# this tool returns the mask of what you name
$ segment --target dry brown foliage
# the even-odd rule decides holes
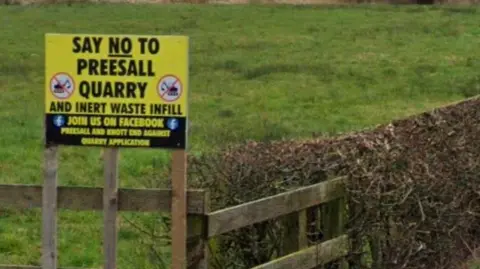
[[[347,175],[349,180],[347,185],[350,214],[348,227],[351,238],[358,241],[368,238],[376,262],[383,268],[394,269],[426,268],[431,269],[443,269],[456,268],[471,255],[480,244],[480,99],[474,98],[426,113],[380,126],[372,130],[346,135],[342,137],[304,141],[281,141],[266,143],[250,142],[244,145],[229,148],[220,156],[191,158],[193,185],[211,189],[214,209],[223,208],[281,192],[293,188],[319,182],[334,176]],[[238,261],[230,268],[244,268],[263,262],[276,254],[281,228],[272,221],[231,233],[221,242],[222,252],[230,254],[230,258],[251,259],[255,262]]]

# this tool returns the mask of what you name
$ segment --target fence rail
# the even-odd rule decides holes
[[[344,199],[344,178],[340,177],[323,182],[243,204],[211,212],[208,192],[201,190],[191,190],[187,191],[188,229],[188,269],[204,269],[208,268],[210,256],[219,255],[210,251],[208,241],[212,242],[218,236],[228,232],[268,220],[280,218],[286,223],[290,224],[285,246],[281,257],[259,266],[253,269],[285,269],[289,268],[304,269],[321,268],[317,265],[327,263],[341,259],[348,253],[348,238],[343,233],[345,208]],[[123,211],[158,212],[171,212],[171,204],[172,192],[168,189],[129,189],[123,188],[118,190],[118,210]],[[103,188],[85,187],[63,187],[58,187],[58,208],[74,210],[103,210]],[[42,207],[42,186],[32,185],[0,185],[0,207],[10,207],[24,209]],[[324,241],[311,246],[307,237],[308,229],[308,221],[312,219],[322,220],[322,232],[325,236]],[[41,269],[41,266],[0,265],[0,269]],[[344,269],[349,266],[343,261],[340,268]]]
[[[118,210],[123,211],[154,212],[164,211],[169,213],[171,209],[170,203],[172,195],[171,190],[167,189],[131,189],[123,188],[118,190]],[[103,188],[87,187],[72,187],[58,186],[58,207],[62,209],[77,210],[94,210],[98,211],[103,210]],[[0,185],[0,206],[8,206],[20,209],[37,208],[42,208],[42,186],[38,185]],[[188,213],[193,214],[203,214],[205,209],[205,191],[201,190],[189,190],[187,194],[188,203],[187,206]]]
[[[283,256],[267,263],[254,267],[254,269],[287,269],[291,268],[302,269],[313,269],[333,261],[340,260],[340,269],[349,268],[345,258],[348,252],[349,246],[348,237],[344,234],[346,207],[344,202],[345,190],[344,185],[345,177],[338,177],[324,182],[253,201],[213,212],[208,214],[207,237],[210,238],[257,223],[282,217],[285,225],[290,228],[283,251]],[[311,229],[308,224],[313,220],[318,220],[322,227],[314,227],[315,229],[321,228],[324,236],[324,242],[309,242],[308,234]]]
[[[335,179],[290,191],[232,207],[224,209],[208,214],[208,237],[218,235],[247,226],[281,216],[317,205],[322,204],[341,197],[344,195],[343,178]]]
[[[333,239],[288,255],[253,268],[251,269],[289,269],[293,268],[298,269],[309,269],[317,267],[319,264],[323,264],[334,261],[343,257],[348,254],[348,238],[346,235],[342,235]]]

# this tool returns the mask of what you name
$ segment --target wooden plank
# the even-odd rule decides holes
[[[335,218],[335,222],[337,227],[336,234],[337,235],[343,234],[347,232],[346,226],[347,224],[347,211],[346,198],[344,197],[332,202],[334,202],[338,212],[336,216],[331,217]],[[348,260],[345,256],[339,260],[339,269],[349,269],[349,265]],[[350,244],[348,247],[348,251],[352,250],[351,249]]]
[[[57,269],[57,222],[56,218],[57,204],[57,193],[58,147],[56,146],[45,147],[44,154],[44,183],[42,193],[42,255],[41,259],[42,265],[42,269]]]
[[[118,226],[117,223],[118,199],[118,158],[119,152],[118,148],[106,148],[104,152],[104,176],[105,184],[103,194],[104,225],[103,243],[104,253],[104,269],[116,269],[117,253]]]
[[[172,260],[172,269],[185,269],[187,264],[187,227],[186,222],[187,214],[186,203],[187,163],[186,153],[185,150],[174,150],[172,154],[172,203],[171,238]]]
[[[307,219],[308,221],[307,215],[307,211],[306,209],[299,211],[298,218],[298,228],[299,226],[298,235],[298,244],[299,250],[308,247],[309,242],[308,239],[308,224]]]
[[[308,229],[310,245],[316,245],[322,242],[333,238],[327,238],[327,232],[322,224],[323,220],[322,213],[322,208],[325,204],[321,205],[317,205],[310,208],[306,210],[308,211],[309,230]],[[313,269],[326,269],[331,268],[324,264],[320,264],[317,266]]]
[[[345,198],[344,197],[333,200],[321,206],[321,216],[320,221],[321,221],[324,233],[324,240],[328,240],[337,236],[341,235],[345,233],[346,223],[346,209]],[[337,261],[339,269],[348,269],[348,263],[345,257],[344,257]],[[318,269],[324,269],[319,267]]]
[[[187,234],[189,239],[189,243],[187,247],[187,258],[188,262],[187,269],[207,269],[209,260],[210,254],[208,246],[208,239],[206,233],[208,224],[206,215],[190,215],[187,219]],[[205,207],[204,212],[207,213],[210,211],[210,199],[209,194],[210,193],[206,192],[204,197],[205,201]]]
[[[342,177],[321,183],[276,195],[214,212],[209,215],[208,237],[222,234],[236,229],[274,218],[307,208],[316,205],[330,201],[343,196],[345,192],[344,189],[344,178]]]
[[[169,212],[171,208],[171,202],[172,192],[168,189],[125,189],[119,189],[118,195],[120,211],[154,212],[162,211]],[[57,208],[73,210],[103,210],[102,196],[103,188],[87,187],[73,187],[59,186]],[[42,205],[42,186],[34,185],[0,185],[0,206],[5,207],[11,207],[21,209],[40,208]],[[187,194],[187,203],[188,213],[193,214],[202,214],[204,209],[204,198],[205,192],[202,190],[189,190]]]
[[[281,251],[280,255],[283,256],[293,253],[307,247],[308,246],[307,229],[307,212],[305,209],[298,212],[291,213],[285,216],[282,221],[285,228],[285,237],[283,241],[282,251]]]
[[[280,256],[284,256],[295,252],[301,249],[299,246],[299,235],[301,232],[299,228],[299,212],[293,212],[282,217],[281,221],[283,226],[285,230],[284,235],[282,242],[282,246],[281,251],[279,254]]]
[[[346,234],[322,243],[277,259],[253,268],[251,269],[293,269],[291,268],[300,269],[311,269],[317,266],[319,263],[324,264],[338,259],[348,254],[347,243],[348,245],[348,238]]]
[[[200,245],[200,237],[192,237],[187,239],[187,268],[190,269],[195,269],[199,268],[199,263],[203,258],[203,247],[201,243]]]

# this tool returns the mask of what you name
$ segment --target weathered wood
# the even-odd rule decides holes
[[[323,237],[320,241],[326,241],[336,237],[338,234],[335,232],[337,228],[335,219],[339,216],[334,207],[336,200],[332,200],[327,203],[323,204],[318,207],[318,218],[315,223],[319,224],[320,228],[319,230],[322,232]],[[320,264],[313,269],[324,269],[330,267],[324,264]]]
[[[42,202],[42,255],[41,259],[42,263],[42,269],[57,269],[57,222],[56,218],[57,204],[57,193],[58,147],[56,146],[45,147],[44,154],[44,182],[42,194],[43,199]]]
[[[187,264],[187,225],[186,221],[187,216],[186,201],[186,188],[187,176],[186,172],[187,166],[186,150],[174,150],[172,154],[172,202],[171,200],[172,208],[171,210],[172,214],[171,236],[172,262],[171,269],[185,269]]]
[[[117,249],[118,227],[117,223],[118,195],[118,158],[119,152],[118,148],[107,148],[104,152],[104,177],[105,183],[103,194],[104,225],[103,243],[104,253],[104,269],[117,269]]]
[[[206,216],[201,214],[197,215],[198,214],[188,214],[187,217],[187,238],[199,237],[203,236],[205,232],[205,228],[203,223],[205,222],[206,224]]]
[[[298,228],[299,226],[298,235],[298,245],[299,249],[302,249],[308,247],[309,242],[308,241],[308,227],[307,210],[305,209],[298,213]]]
[[[332,217],[331,207],[331,203],[325,203],[320,206],[320,219],[322,230],[321,228],[323,235],[323,240],[328,240],[334,237],[335,235],[334,231],[331,231],[333,230],[331,229],[336,227],[332,227],[331,223],[333,218],[337,217],[336,216]]]
[[[348,237],[345,235],[340,236],[322,243],[294,253],[255,267],[251,269],[293,269],[291,268],[300,269],[311,269],[317,266],[318,262],[324,264],[338,259],[348,254]]]
[[[208,235],[209,237],[222,234],[236,229],[274,218],[307,208],[316,205],[330,201],[343,196],[344,192],[343,178],[341,177],[306,187],[269,197],[217,211],[209,214],[209,220]]]
[[[347,218],[348,218],[347,213],[346,199],[347,198],[343,197],[336,200],[336,206],[338,210],[337,219],[336,218],[338,230],[336,232],[337,236],[338,235],[346,233],[347,229],[346,230]],[[348,260],[346,257],[344,257],[340,259],[339,264],[339,269],[349,269],[349,265]],[[352,250],[351,249],[350,242],[349,240],[347,248],[348,246],[348,251]],[[336,216],[331,216],[334,217]]]
[[[207,237],[206,233],[208,224],[206,215],[191,215],[187,217],[187,235],[188,233],[187,257],[188,262],[187,269],[207,269],[208,267],[209,253]],[[205,199],[204,204],[204,212],[207,213],[210,211],[210,198],[208,192],[206,192],[204,198]]]
[[[299,242],[298,237],[300,233],[299,228],[299,212],[294,212],[284,216],[281,221],[283,226],[285,230],[284,235],[282,242],[282,247],[281,251],[280,256],[284,256],[295,252],[299,250]]]
[[[190,269],[195,269],[199,268],[199,263],[203,258],[203,246],[200,242],[200,238],[198,237],[191,237],[187,239],[187,268]]]
[[[283,256],[293,253],[304,248],[308,246],[307,229],[307,210],[301,210],[301,211],[288,214],[283,219],[283,224],[285,228],[285,237],[282,243],[283,245],[280,255]]]
[[[332,238],[325,238],[325,231],[323,225],[322,207],[329,203],[326,204],[314,206],[307,209],[307,213],[309,225],[308,227],[309,237],[309,241],[310,245],[315,245]],[[318,265],[313,269],[324,269],[328,268],[326,264],[321,264],[317,261]],[[318,260],[319,257],[315,257]]]
[[[342,197],[329,202],[321,206],[321,219],[322,225],[321,225],[324,229],[324,239],[328,240],[345,233],[346,217],[346,208],[345,199],[346,198]],[[348,263],[345,257],[343,257],[338,261],[339,269],[348,269]],[[317,268],[321,269],[321,267]]]
[[[118,189],[119,209],[121,211],[152,212],[164,211],[169,212],[171,208],[170,202],[172,195],[171,190],[167,189],[124,189]],[[103,193],[103,188],[89,187],[74,187],[58,186],[58,191],[57,208],[73,210],[103,210],[103,205],[102,201]],[[17,208],[21,209],[38,208],[42,207],[42,186],[36,185],[0,185],[0,206]],[[204,209],[204,190],[189,190],[187,195],[188,205],[188,213],[193,214],[202,214]]]
[[[208,269],[208,262],[209,254],[207,242],[208,243],[204,235],[206,228],[206,220],[205,216],[198,215],[196,216],[188,216],[188,226],[196,226],[192,230],[198,235],[191,237],[193,236],[188,235],[187,244],[187,269]],[[200,233],[196,233],[200,230],[204,230]]]

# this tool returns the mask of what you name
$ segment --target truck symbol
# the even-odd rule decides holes
[[[54,92],[57,93],[64,93],[66,88],[70,89],[71,85],[69,81],[70,80],[66,80],[64,84],[61,84],[57,79],[57,81],[54,86]]]
[[[168,87],[168,86],[164,81],[162,84],[162,89],[165,91],[167,91],[167,95],[170,96],[178,96],[178,88],[173,85],[174,86]]]

